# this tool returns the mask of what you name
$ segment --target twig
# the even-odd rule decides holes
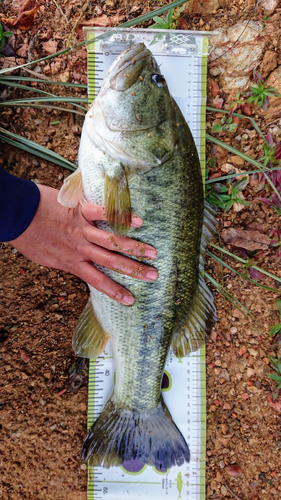
[[[49,78],[45,75],[38,73],[28,68],[24,68],[23,72],[24,71],[25,71],[31,74],[37,78],[43,80],[49,81]]]
[[[64,17],[68,24],[69,22],[69,21],[59,5],[57,4],[56,0],[53,0],[54,3],[58,9],[61,13],[63,17]]]
[[[67,44],[70,44],[72,39],[73,34],[74,34],[77,27],[80,23],[87,9],[89,4],[89,0],[87,0],[87,1],[83,6],[81,10],[80,16],[79,17],[75,23],[73,28],[72,29],[67,41]]]
[[[240,497],[238,497],[235,493],[227,484],[228,483],[223,483],[226,489],[233,495],[236,500],[241,500]]]

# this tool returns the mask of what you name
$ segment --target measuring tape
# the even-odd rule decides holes
[[[179,359],[170,351],[166,363],[162,386],[163,396],[177,426],[180,430],[189,446],[191,457],[190,463],[165,471],[161,471],[137,461],[125,463],[120,467],[112,467],[108,469],[101,467],[88,467],[88,500],[115,499],[121,500],[143,498],[152,499],[205,500],[206,422],[206,394],[205,347],[187,357]],[[88,44],[88,88],[89,104],[93,101],[99,90],[110,66],[118,55],[135,43],[143,42],[155,57],[167,82],[171,94],[177,102],[192,132],[199,155],[203,178],[205,180],[205,131],[207,62],[208,40],[205,33],[173,30],[164,30],[84,28],[86,42],[100,35],[99,40]],[[88,429],[100,414],[105,403],[111,394],[114,386],[114,360],[109,339],[105,353],[95,360],[90,360],[89,374]]]

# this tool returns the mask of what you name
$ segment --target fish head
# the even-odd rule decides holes
[[[155,59],[143,43],[138,43],[119,56],[111,67],[103,83],[99,96],[99,102],[107,121],[108,126],[115,130],[140,130],[150,128],[157,125],[166,120],[171,112],[171,99],[166,82]]]
[[[123,165],[129,166],[133,170],[138,173],[149,170],[154,167],[160,165],[172,155],[177,142],[177,134],[175,120],[175,104],[169,92],[167,84],[154,57],[142,42],[133,46],[121,54],[114,62],[108,72],[98,95],[94,102],[93,125],[96,145],[112,157],[121,161]]]

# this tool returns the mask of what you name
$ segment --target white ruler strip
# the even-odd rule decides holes
[[[184,436],[190,448],[191,456],[190,463],[164,472],[133,461],[122,466],[105,469],[101,467],[89,467],[88,500],[99,500],[103,498],[123,500],[127,498],[133,500],[138,498],[157,499],[171,498],[177,500],[205,500],[206,411],[205,348],[186,358],[177,359],[171,351],[167,359],[165,370],[163,396],[176,424]],[[171,93],[179,105],[193,134],[200,158],[204,179],[205,159],[205,118],[207,57],[208,41],[205,33],[166,30],[106,29],[85,29],[87,41],[103,33],[109,33],[108,37],[88,46],[88,80],[89,102],[94,99],[110,66],[116,57],[133,43],[144,42],[154,55],[168,84]],[[88,412],[89,428],[99,415],[113,388],[114,382],[114,360],[109,342],[104,356],[90,362]]]

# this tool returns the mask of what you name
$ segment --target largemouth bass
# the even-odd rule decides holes
[[[213,209],[204,202],[200,165],[194,140],[179,108],[169,93],[167,85],[156,61],[144,44],[137,44],[120,55],[112,65],[95,100],[85,118],[79,151],[79,169],[67,179],[59,194],[59,202],[72,207],[83,197],[89,202],[105,206],[108,223],[100,222],[96,226],[120,234],[125,234],[155,247],[158,253],[155,262],[160,277],[154,282],[145,282],[99,267],[105,274],[131,291],[136,300],[132,307],[122,306],[90,286],[90,299],[78,322],[73,339],[73,349],[79,357],[97,358],[111,337],[116,369],[116,381],[114,389],[101,414],[91,428],[84,442],[81,454],[83,461],[91,460],[91,465],[116,466],[128,460],[135,459],[160,469],[182,464],[190,459],[189,448],[164,402],[161,392],[161,384],[166,358],[171,345],[177,356],[184,356],[202,345],[205,333],[212,327],[215,317],[213,298],[201,274],[204,250],[215,229],[216,222]],[[130,228],[131,212],[143,218],[143,225],[136,229]]]

